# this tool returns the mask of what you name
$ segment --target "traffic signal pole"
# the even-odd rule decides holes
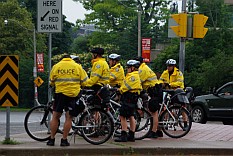
[[[185,57],[185,45],[186,37],[181,37],[180,40],[180,44],[179,59],[179,70],[184,74]],[[182,0],[182,13],[186,13],[186,0]]]

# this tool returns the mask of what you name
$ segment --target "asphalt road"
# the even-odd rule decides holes
[[[27,112],[10,112],[10,135],[25,133],[26,133],[24,126],[24,119],[26,115]],[[6,136],[6,117],[7,115],[5,111],[0,111],[0,119],[1,117],[0,124],[0,136]],[[64,121],[64,117],[62,117],[61,122],[62,124]]]
[[[25,133],[26,133],[24,127],[24,119],[26,115],[27,112],[10,112],[10,135]],[[2,111],[0,113],[0,119],[1,117],[0,124],[0,136],[5,136],[6,134],[6,112]],[[222,122],[216,122],[210,121],[212,122],[207,122],[207,124],[222,124]],[[64,116],[61,120],[63,121],[64,120]]]

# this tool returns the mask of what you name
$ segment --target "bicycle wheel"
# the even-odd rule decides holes
[[[80,130],[82,134],[82,137],[88,142],[92,144],[97,145],[102,144],[109,140],[113,133],[114,127],[113,122],[111,118],[104,110],[97,108],[93,108],[91,109],[90,109],[81,116],[79,124],[81,126]]]
[[[160,126],[162,126],[162,129],[165,134],[170,137],[175,138],[180,138],[186,135],[190,130],[192,125],[192,121],[190,113],[184,108],[182,107],[177,106],[173,106],[169,108],[170,114],[166,109],[162,114],[160,120]]]
[[[41,105],[42,106],[37,106],[31,109],[26,115],[24,121],[24,126],[27,133],[31,138],[37,141],[45,141],[49,139],[50,135],[48,131],[48,115],[52,113],[52,109],[50,107]]]
[[[137,123],[136,122],[135,138],[137,140],[141,140],[145,138],[151,130],[152,128],[152,124],[153,120],[149,112],[143,108],[144,109],[137,110],[136,112],[135,119]]]
[[[79,114],[77,117],[73,118],[72,123],[72,127],[73,133],[78,134],[80,136],[82,136],[82,134],[79,127],[80,126],[79,123],[81,122],[79,122],[82,115],[83,114]]]

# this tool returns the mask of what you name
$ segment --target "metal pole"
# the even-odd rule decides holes
[[[52,33],[49,33],[49,46],[48,61],[48,101],[51,102],[52,101],[51,94],[51,90],[49,86],[50,84],[50,78],[51,64],[51,58],[52,44]]]
[[[180,40],[180,44],[179,59],[179,70],[184,74],[185,57],[185,42],[186,38],[182,38],[181,36]],[[186,12],[186,0],[182,0],[182,12]]]
[[[138,55],[140,58],[141,54],[141,9],[139,4],[138,6]]]
[[[10,107],[8,107],[10,106],[6,107],[6,135],[5,140],[10,140]]]
[[[52,33],[49,33],[49,46],[48,61],[48,102],[51,102],[52,100],[51,90],[50,85],[50,78],[51,64],[51,55],[52,51],[51,53],[52,49]],[[48,126],[48,131],[50,134],[50,125],[51,115],[49,115],[48,118],[49,123]]]
[[[34,81],[37,77],[37,68],[36,53],[36,30],[34,25],[33,34],[33,40],[34,54],[34,62],[33,73]],[[37,106],[38,95],[37,88],[36,84],[34,84],[34,106]]]

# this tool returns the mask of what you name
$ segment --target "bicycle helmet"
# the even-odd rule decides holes
[[[70,55],[71,59],[74,59],[72,60],[79,58],[79,56],[74,55]]]
[[[110,54],[109,57],[109,59],[115,60],[119,61],[121,56],[122,55],[114,54]]]
[[[172,59],[168,59],[166,62],[166,65],[176,65],[176,60]]]
[[[104,53],[104,49],[102,48],[94,48],[91,50],[91,54],[92,53],[103,55]]]
[[[128,60],[127,62],[127,66],[130,67],[132,66],[136,68],[139,68],[140,64],[140,62],[135,60]]]
[[[79,58],[79,56],[74,55],[70,55],[71,59],[75,61],[76,63],[81,64],[81,62]]]

